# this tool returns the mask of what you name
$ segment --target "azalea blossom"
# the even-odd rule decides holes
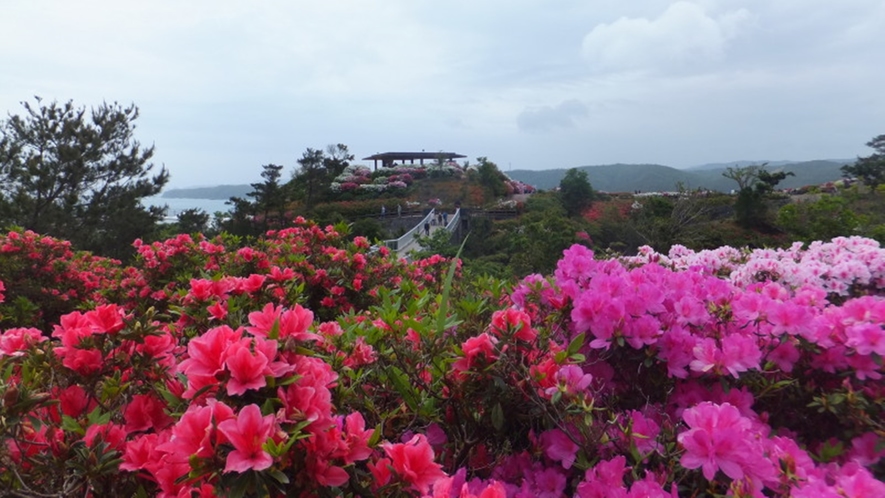
[[[241,409],[235,418],[228,419],[218,424],[218,430],[223,433],[235,448],[227,456],[224,472],[244,472],[251,469],[258,471],[266,469],[274,463],[270,454],[262,448],[273,432],[276,420],[273,415],[262,416],[258,405],[250,404]]]

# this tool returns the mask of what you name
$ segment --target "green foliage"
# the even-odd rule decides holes
[[[362,236],[371,241],[383,240],[389,238],[388,234],[383,225],[373,218],[363,218],[355,221],[351,224],[350,237],[352,239],[357,236]]]
[[[477,158],[478,165],[476,170],[479,184],[494,198],[501,197],[507,193],[505,182],[505,176],[501,173],[496,164],[490,161],[485,156]]]
[[[568,218],[555,193],[538,193],[531,196],[527,201],[523,215],[513,219],[498,221],[475,215],[470,216],[470,234],[464,249],[465,268],[474,273],[507,277],[552,271],[563,250],[575,243],[582,241],[580,234],[590,229],[589,223],[580,218]]]
[[[733,180],[738,184],[738,191],[753,187],[756,182],[760,170],[765,167],[765,164],[762,165],[751,165],[743,167],[729,167],[721,174],[726,178]]]
[[[316,203],[328,198],[331,181],[344,170],[355,157],[349,153],[347,145],[339,144],[326,146],[325,151],[308,147],[298,162],[300,168],[294,175],[288,186],[294,194],[296,199],[302,200],[307,213],[311,213]]]
[[[580,216],[591,204],[593,200],[593,190],[585,171],[572,168],[566,172],[565,176],[561,181],[559,185],[560,191],[560,200],[569,217],[573,217]]]
[[[253,190],[246,195],[253,198],[254,210],[260,216],[255,220],[261,232],[273,228],[281,228],[289,225],[287,209],[292,200],[290,185],[280,184],[282,165],[268,164],[263,167],[261,175],[265,182],[251,184]]]
[[[553,212],[527,214],[519,220],[512,235],[510,242],[511,257],[509,265],[514,275],[527,275],[533,273],[547,273],[552,272],[565,249],[580,241],[578,234],[586,231],[586,224],[581,220],[557,215]]]
[[[822,195],[818,200],[810,202],[792,203],[783,207],[778,211],[777,220],[778,225],[796,239],[808,242],[815,240],[826,240],[841,236],[855,235],[857,231],[864,223],[864,217],[857,214],[850,208],[848,200],[843,197],[832,195]]]
[[[764,226],[765,216],[768,210],[762,195],[754,189],[744,188],[739,191],[735,204],[735,215],[737,223],[741,226],[747,228],[760,228]]]
[[[315,203],[317,198],[321,196],[324,189],[331,181],[328,177],[328,173],[324,165],[324,156],[322,151],[308,148],[297,162],[300,166],[299,170],[292,179],[291,183],[293,187],[303,200],[306,208],[309,212]]]
[[[885,134],[876,137],[865,144],[869,147],[873,148],[876,152],[869,156],[861,157],[852,165],[846,165],[841,168],[844,176],[849,177],[855,177],[859,179],[867,186],[874,190],[880,185],[885,184]]]
[[[132,254],[130,243],[133,239],[148,237],[154,232],[164,213],[162,208],[141,206],[140,199],[159,193],[170,177],[164,168],[151,177],[153,147],[143,148],[134,137],[134,122],[138,116],[138,107],[104,103],[87,114],[86,108],[76,108],[72,102],[44,104],[39,97],[34,105],[24,102],[24,116],[12,115],[0,125],[0,222],[5,226],[16,225],[38,232],[68,239],[78,248],[118,258],[126,258]]]
[[[596,191],[617,192],[631,192],[637,190],[645,192],[664,192],[671,191],[679,184],[727,193],[735,187],[733,181],[721,175],[727,168],[678,169],[666,166],[651,164],[611,164],[607,165],[581,166],[577,168],[588,172],[592,179],[593,186]],[[800,177],[788,178],[781,184],[782,188],[798,188],[808,185],[816,185],[838,180],[842,175],[840,169],[843,163],[825,160],[795,162],[777,168],[786,171],[792,171]],[[506,173],[512,178],[534,186],[539,189],[548,190],[556,188],[567,170],[563,168],[533,171],[515,169]]]
[[[767,201],[779,183],[789,176],[794,176],[793,172],[786,172],[782,171],[774,173],[765,170],[766,164],[734,168],[728,168],[723,176],[734,180],[738,185],[739,189],[737,198],[734,206],[736,222],[742,227],[770,231],[772,224],[768,214],[769,208]]]
[[[423,249],[415,254],[414,259],[426,258],[434,255],[438,255],[449,258],[455,257],[458,251],[458,247],[451,243],[452,235],[448,230],[439,229],[435,231],[428,236],[416,236],[416,240],[418,240]]]
[[[210,215],[201,209],[195,208],[185,210],[178,214],[176,226],[178,233],[206,233],[209,227]]]

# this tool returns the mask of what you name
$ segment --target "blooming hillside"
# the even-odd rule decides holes
[[[438,257],[407,263],[336,232],[299,219],[295,228],[272,232],[252,246],[239,248],[231,241],[180,237],[151,245],[137,243],[139,257],[132,266],[71,252],[65,241],[13,232],[0,239],[0,439],[0,487],[23,496],[273,496],[588,497],[708,496],[885,497],[882,358],[885,353],[885,250],[866,238],[839,239],[781,251],[746,251],[728,248],[698,254],[678,247],[665,256],[646,249],[633,259],[598,259],[583,245],[566,250],[553,276],[530,275],[514,287],[489,279],[465,279],[456,263]]]

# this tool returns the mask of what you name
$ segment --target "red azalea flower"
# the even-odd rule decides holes
[[[124,419],[126,422],[125,428],[128,433],[134,432],[145,431],[152,428],[156,430],[161,430],[172,423],[173,419],[165,413],[166,404],[155,396],[146,394],[134,395],[132,400],[124,410]]]
[[[234,446],[235,450],[228,454],[224,472],[236,472],[241,473],[250,469],[258,471],[269,468],[273,462],[271,455],[263,449],[263,446],[273,432],[275,421],[273,414],[262,417],[259,407],[254,403],[243,408],[235,419],[230,419],[219,423],[218,428]]]
[[[227,384],[227,390],[229,395],[240,395],[251,389],[258,389],[266,385],[266,369],[269,364],[269,360],[262,352],[257,350],[253,352],[251,347],[252,341],[248,339],[243,339],[229,346],[225,354],[225,365],[231,376]]]
[[[406,443],[395,444],[385,443],[381,446],[391,460],[391,466],[398,475],[420,492],[426,494],[435,481],[446,476],[438,463],[434,462],[434,453],[425,436],[418,434]]]

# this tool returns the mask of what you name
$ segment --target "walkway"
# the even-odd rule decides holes
[[[436,214],[435,210],[431,210],[418,224],[401,237],[397,239],[385,240],[384,244],[399,257],[409,259],[410,252],[422,250],[421,246],[416,238],[417,235],[424,236],[424,224],[429,223],[436,218]],[[458,225],[460,221],[460,209],[457,209],[453,215],[448,218],[448,223],[445,227],[433,224],[431,226],[431,235],[437,231],[444,229],[452,232]]]

